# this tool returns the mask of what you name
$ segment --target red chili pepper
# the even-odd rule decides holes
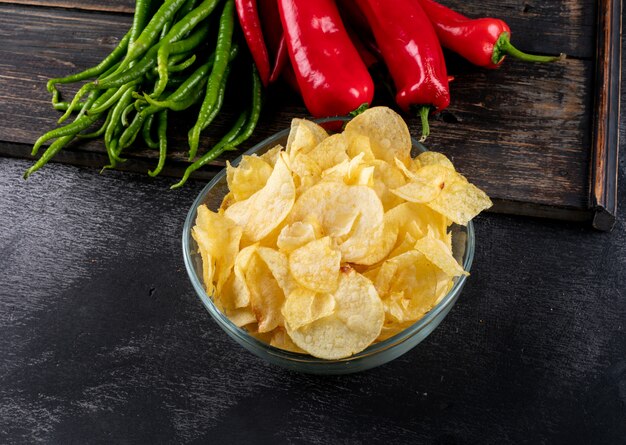
[[[258,12],[256,0],[235,0],[235,4],[240,24],[250,51],[258,70],[263,85],[267,86],[269,81],[270,71],[269,58],[267,49],[264,39]]]
[[[443,53],[435,32],[423,9],[415,0],[395,0],[392,5],[386,0],[356,0],[357,4],[365,15],[396,86],[396,103],[407,112],[411,107],[421,105],[420,114],[422,121],[422,141],[429,135],[428,116],[431,105],[438,111],[444,109],[449,105],[450,98],[447,73]]]
[[[356,109],[365,103],[370,104],[373,98],[374,86],[371,76],[352,43],[339,16],[339,12],[333,0],[279,0],[279,10],[290,58],[303,99],[310,113],[316,117],[344,115]]]
[[[508,25],[500,19],[488,18],[470,19],[432,0],[414,0],[418,1],[428,16],[443,46],[457,53],[475,65],[487,68],[496,68],[501,65],[506,55],[525,61],[534,62],[551,62],[562,59],[564,55],[554,57],[528,54],[516,49],[510,42],[511,31]]]

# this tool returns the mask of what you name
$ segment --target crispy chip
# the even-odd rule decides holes
[[[282,312],[285,322],[289,325],[291,329],[298,329],[313,322],[329,315],[333,314],[335,307],[335,301],[333,295],[326,293],[317,293],[308,289],[302,288],[298,288],[288,295],[282,308]]]
[[[301,222],[299,221],[282,228],[277,240],[277,246],[280,250],[288,253],[312,241],[316,238],[316,233],[314,225],[309,222]]]
[[[371,188],[364,186],[350,186],[337,182],[321,182],[310,188],[297,199],[290,216],[290,222],[302,221],[311,216],[318,220],[325,234],[337,243],[342,255],[342,261],[359,263],[382,243],[383,223],[383,208],[379,198]],[[345,233],[346,223],[353,221],[347,237]]]
[[[372,163],[374,170],[372,187],[375,191],[381,200],[383,207],[386,211],[404,202],[401,198],[391,192],[391,190],[402,186],[406,183],[406,181],[401,171],[392,165],[382,160],[374,160]]]
[[[344,161],[348,160],[347,149],[347,144],[342,133],[338,133],[330,136],[323,140],[312,150],[308,154],[309,158],[317,164],[322,171],[332,167]]]
[[[192,230],[192,235],[198,245],[203,261],[203,276],[205,285],[209,294],[215,292],[219,293],[229,275],[234,264],[242,234],[241,228],[236,225],[234,221],[223,215],[210,211],[206,205],[200,205],[197,211],[196,223]]]
[[[376,159],[371,147],[370,139],[368,136],[361,134],[352,134],[349,138],[345,136],[348,133],[344,133],[344,138],[347,139],[348,144],[347,153],[350,158],[354,158],[359,157],[365,161],[368,162],[372,161]]]
[[[243,156],[241,162],[237,167],[232,167],[228,160],[226,169],[228,186],[236,201],[241,201],[247,199],[259,190],[265,185],[274,168],[264,160],[256,155],[251,156]]]
[[[413,161],[417,161],[418,165],[424,166],[431,165],[439,165],[452,170],[455,171],[455,169],[451,161],[444,155],[440,153],[432,151],[427,151],[419,154]]]
[[[488,196],[481,190],[472,184],[466,181],[460,181],[447,185],[442,193],[432,201],[427,203],[428,207],[438,212],[457,224],[466,225],[472,219],[482,211],[491,207],[492,203]]]
[[[246,282],[245,275],[249,265],[252,256],[256,251],[258,245],[254,244],[243,249],[238,253],[235,259],[232,289],[233,287],[233,307],[238,308],[247,307],[250,303],[250,291]]]
[[[288,333],[296,345],[316,357],[326,359],[337,359],[350,356],[363,350],[380,334],[384,319],[384,312],[382,303],[372,283],[367,279],[352,269],[341,273],[337,290],[333,293],[335,308],[333,314],[319,319],[298,329],[291,328],[287,322],[285,326]]]
[[[300,285],[308,289],[316,292],[325,293],[332,292],[336,289],[341,259],[341,253],[337,250],[333,249],[331,238],[327,236],[318,240],[314,240],[303,246],[293,251],[289,256],[289,269],[291,274]]]
[[[296,282],[290,274],[289,267],[289,261],[286,255],[273,249],[265,247],[260,247],[256,250],[258,254],[268,267],[272,274],[283,291],[284,295],[288,295],[295,290],[298,286]]]
[[[255,316],[258,323],[258,331],[261,333],[268,332],[272,330],[283,323],[281,308],[285,300],[283,292],[277,281],[268,267],[262,259],[257,255],[253,255],[246,271],[245,280],[250,292],[250,306]]]
[[[275,167],[277,161],[280,156],[281,151],[285,149],[282,145],[278,144],[261,155],[260,158],[267,162],[271,167]]]
[[[389,284],[387,292],[381,295],[387,318],[394,323],[403,323],[419,319],[432,308],[442,292],[447,290],[451,279],[436,266],[429,261],[422,253],[416,250],[412,250],[385,261],[391,264],[391,269],[395,265],[394,276],[385,278]]]
[[[294,159],[299,153],[307,154],[317,146],[321,142],[328,137],[327,132],[320,126],[308,120],[293,118],[291,124],[291,130],[289,134],[286,146],[286,152],[290,160]]]
[[[344,133],[350,145],[351,140],[359,135],[363,135],[369,137],[372,151],[375,157],[386,161],[393,164],[395,156],[407,165],[410,160],[410,154],[412,145],[410,133],[402,117],[392,110],[386,107],[373,107],[360,114],[353,119],[346,125]]]
[[[235,324],[263,342],[288,351],[306,353],[324,359],[342,359],[361,351],[375,341],[382,341],[400,333],[418,321],[446,296],[460,275],[467,275],[461,265],[467,241],[448,230],[452,223],[465,224],[479,212],[491,206],[489,198],[454,169],[449,159],[440,153],[424,152],[412,160],[410,156],[412,143],[407,127],[398,114],[386,108],[376,106],[351,120],[342,133],[329,136],[321,126],[303,119],[293,119],[285,150],[279,144],[261,156],[244,156],[237,168],[227,164],[226,177],[229,190],[216,214],[200,206],[193,233],[202,261],[202,275],[205,285],[217,308]]]
[[[298,347],[291,339],[287,333],[284,328],[278,327],[272,333],[271,339],[269,342],[271,346],[289,351],[295,353],[306,354],[306,351]]]
[[[455,259],[445,243],[442,241],[428,236],[420,239],[416,242],[415,247],[420,252],[425,255],[427,259],[441,269],[446,274],[451,277],[462,275],[469,275]]]
[[[225,214],[243,228],[243,240],[249,244],[258,241],[266,236],[284,220],[291,210],[295,200],[295,187],[291,173],[283,160],[279,158],[273,171],[264,187],[245,200],[236,203],[226,209]]]

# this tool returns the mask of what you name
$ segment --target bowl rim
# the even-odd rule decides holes
[[[275,347],[256,338],[242,328],[237,326],[224,314],[218,309],[206,291],[200,278],[196,273],[191,255],[192,239],[191,230],[195,222],[198,207],[203,204],[207,195],[226,175],[226,167],[213,177],[209,183],[205,185],[193,202],[188,212],[184,223],[182,235],[182,246],[185,268],[196,293],[209,313],[222,327],[255,350],[261,349],[266,353],[275,357],[292,362],[298,362],[309,365],[321,364],[319,365],[344,364],[360,361],[394,347],[412,337],[428,326],[442,312],[455,302],[467,279],[466,275],[455,277],[453,286],[443,298],[428,312],[421,318],[400,332],[383,341],[372,344],[362,351],[346,358],[330,360],[318,358],[310,355],[288,351]],[[285,138],[289,134],[290,128],[286,128],[264,139],[232,161],[230,165],[237,166],[243,157],[254,154],[263,148],[271,146],[277,140]],[[475,248],[475,238],[473,222],[469,221],[466,227],[467,240],[463,264],[463,269],[469,273],[472,266]],[[312,120],[317,123],[351,120],[351,116],[339,116],[335,117]],[[417,147],[422,152],[429,151],[426,147],[411,136],[413,148]]]

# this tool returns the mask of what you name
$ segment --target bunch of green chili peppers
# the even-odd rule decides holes
[[[151,176],[159,175],[164,166],[167,153],[167,136],[168,114],[199,105],[196,121],[188,134],[190,163],[181,180],[171,188],[181,187],[193,172],[228,150],[234,150],[252,134],[260,116],[262,87],[260,78],[254,64],[250,61],[252,76],[252,98],[249,105],[219,142],[198,157],[199,136],[219,114],[233,61],[239,53],[238,45],[233,41],[235,22],[234,0],[166,0],[156,8],[151,0],[136,0],[135,12],[131,28],[112,52],[96,66],[71,76],[51,79],[47,85],[55,109],[66,112],[58,121],[63,122],[73,113],[77,113],[73,122],[45,133],[34,144],[32,155],[36,155],[42,145],[51,139],[55,139],[41,156],[24,174],[25,178],[43,166],[68,144],[75,139],[103,137],[109,161],[105,168],[112,168],[124,161],[123,151],[133,145],[139,134],[148,147],[160,150],[157,167],[147,173]],[[70,102],[62,102],[56,85],[86,81]],[[211,36],[210,16],[217,7],[221,7],[217,37]],[[156,127],[157,141],[152,138]]]

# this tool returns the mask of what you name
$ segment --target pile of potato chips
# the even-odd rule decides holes
[[[245,156],[237,167],[227,166],[228,192],[217,214],[200,205],[192,233],[202,257],[204,282],[217,307],[236,325],[276,347],[325,359],[345,358],[361,351],[374,342],[393,336],[423,317],[451,288],[455,277],[466,273],[452,255],[452,241],[448,227],[453,223],[463,225],[492,204],[488,196],[457,173],[449,160],[439,153],[427,152],[411,159],[411,139],[407,126],[399,115],[384,106],[365,111],[346,124],[344,132],[329,136],[321,126],[303,119],[293,119],[286,147],[277,146],[260,156]]]

